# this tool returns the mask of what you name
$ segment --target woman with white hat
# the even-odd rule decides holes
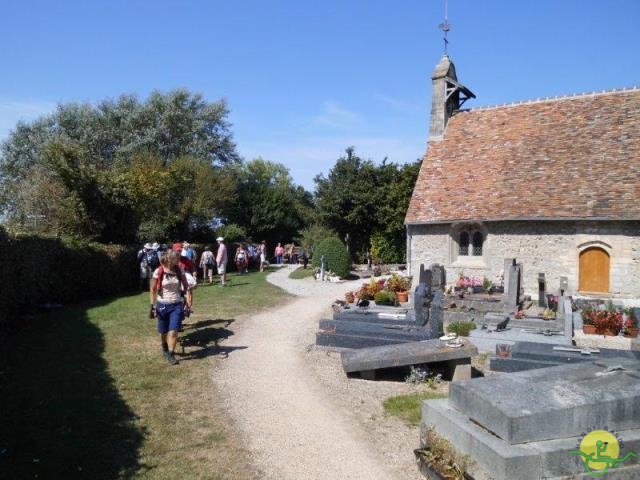
[[[217,269],[220,276],[221,286],[226,286],[226,270],[228,258],[226,245],[224,243],[224,238],[219,236],[216,240],[219,245],[216,257]]]

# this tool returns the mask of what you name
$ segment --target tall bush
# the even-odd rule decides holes
[[[138,276],[136,261],[136,248],[117,245],[104,245],[96,243],[81,243],[53,238],[47,238],[32,236],[13,238],[0,234],[0,261],[7,267],[0,270],[0,283],[3,287],[0,297],[0,327],[19,321],[26,313],[46,304],[67,304],[116,295],[133,289],[137,286]]]
[[[344,244],[338,238],[327,238],[319,243],[316,248],[313,255],[312,265],[315,267],[320,267],[321,258],[324,256],[328,266],[328,269],[331,270],[341,277],[346,277],[349,273],[351,265],[351,260]]]

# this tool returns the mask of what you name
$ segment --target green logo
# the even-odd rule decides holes
[[[605,474],[612,467],[617,467],[630,457],[636,457],[636,454],[631,452],[619,460],[620,447],[619,440],[612,433],[607,430],[594,430],[584,436],[578,450],[572,450],[568,453],[581,455],[587,472],[594,477],[599,477]]]

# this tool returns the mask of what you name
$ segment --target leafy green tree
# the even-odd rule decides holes
[[[375,165],[369,160],[363,160],[356,155],[354,147],[348,147],[346,151],[346,156],[339,158],[327,177],[320,175],[315,178],[316,188],[315,197],[317,210],[320,221],[337,232],[343,240],[349,233],[349,246],[351,254],[368,251],[369,239],[372,233],[377,227],[377,218],[376,214],[379,204],[378,180]]]
[[[381,199],[376,213],[378,225],[370,240],[373,255],[379,258],[383,263],[400,263],[406,261],[406,232],[404,222],[408,207],[421,165],[421,159],[417,161],[399,166],[395,164],[383,162],[378,169],[379,183],[381,185],[379,193]]]
[[[320,222],[336,231],[343,240],[348,233],[350,251],[352,255],[359,255],[362,261],[372,245],[372,238],[376,239],[375,246],[377,251],[384,252],[380,260],[387,262],[404,261],[406,248],[404,220],[410,199],[420,166],[420,161],[402,166],[384,160],[379,166],[368,160],[363,160],[357,156],[353,147],[348,147],[345,156],[339,158],[327,177],[320,175],[315,178],[316,188],[315,196],[317,212]]]
[[[31,228],[31,219],[38,219],[39,230],[84,235],[106,241],[122,241],[142,235],[176,234],[201,228],[226,209],[234,201],[234,178],[227,167],[239,162],[227,120],[228,110],[225,101],[206,102],[201,95],[184,90],[177,90],[164,94],[155,91],[143,102],[128,94],[116,100],[105,100],[97,104],[63,104],[52,114],[30,123],[20,123],[0,147],[0,207],[10,224]]]
[[[294,185],[288,170],[284,165],[268,161],[261,158],[257,158],[249,162],[240,164],[235,167],[237,198],[236,206],[231,209],[228,219],[232,222],[245,227],[248,235],[255,241],[266,240],[270,244],[297,236],[298,232],[306,225],[308,212],[312,210],[312,199],[311,194],[300,187]]]

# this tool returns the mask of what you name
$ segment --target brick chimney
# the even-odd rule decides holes
[[[469,98],[475,98],[475,96],[469,89],[458,83],[454,64],[446,53],[435,68],[432,77],[432,102],[429,129],[429,141],[442,140],[449,118],[457,112],[465,101]]]

